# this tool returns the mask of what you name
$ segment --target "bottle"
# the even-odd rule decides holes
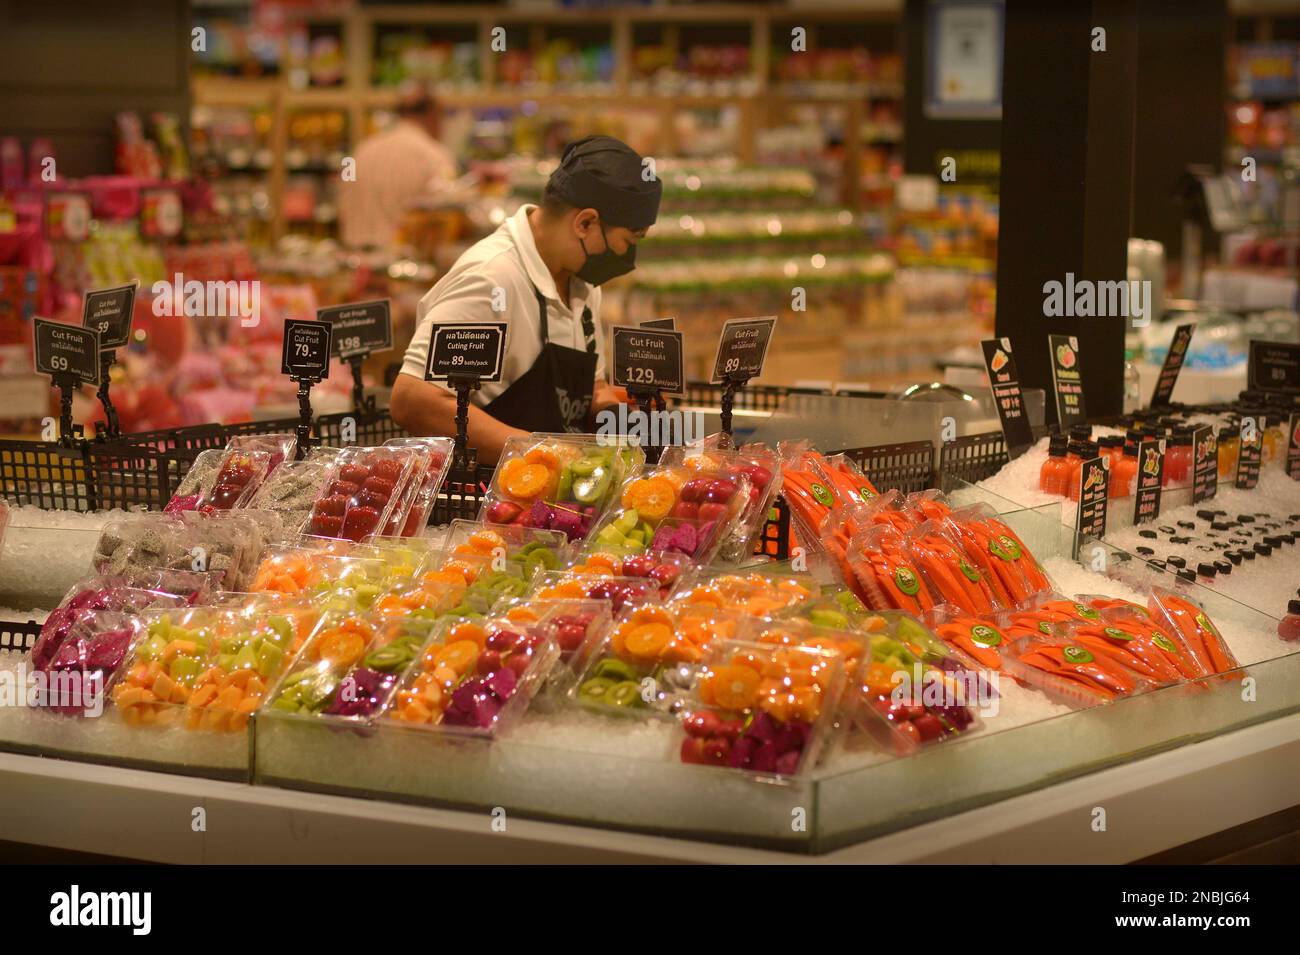
[[[1135,412],[1142,407],[1142,395],[1141,378],[1136,364],[1134,360],[1134,352],[1130,350],[1125,350],[1124,377],[1123,414],[1129,414]]]
[[[1219,429],[1217,436],[1217,463],[1219,480],[1228,480],[1233,478],[1236,473],[1238,462],[1240,439],[1239,427],[1225,426]]]
[[[1162,486],[1184,486],[1188,479],[1192,455],[1192,432],[1180,427],[1173,430],[1173,435],[1167,448],[1165,468],[1165,479]]]
[[[1071,461],[1067,478],[1067,489],[1069,499],[1073,501],[1079,500],[1081,489],[1081,475],[1083,463],[1098,456],[1098,449],[1095,443],[1088,441],[1076,443],[1076,458]]]
[[[1117,464],[1112,466],[1111,479],[1111,497],[1125,497],[1130,496],[1134,493],[1139,463],[1137,444],[1126,443],[1123,448],[1121,456]]]
[[[1062,435],[1053,435],[1049,442],[1048,455],[1040,470],[1040,490],[1046,493],[1054,495],[1064,495],[1064,482],[1067,469],[1066,457],[1068,444],[1066,437]]]
[[[1290,642],[1300,641],[1300,599],[1292,599],[1288,602],[1287,613],[1279,622],[1277,630],[1279,636],[1282,640]]]

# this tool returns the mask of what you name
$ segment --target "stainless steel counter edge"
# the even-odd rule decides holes
[[[376,862],[472,863],[685,862],[745,863],[906,862],[1115,863],[1131,861],[1293,806],[1300,800],[1300,714],[1295,714],[823,855],[803,856],[508,817],[505,832],[493,831],[491,814],[444,810],[222,782],[19,755],[0,754],[0,840],[175,863]],[[1097,829],[1098,809],[1104,810],[1105,830]]]

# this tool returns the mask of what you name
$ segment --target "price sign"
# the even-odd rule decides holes
[[[445,382],[452,378],[464,378],[490,382],[500,380],[508,327],[507,323],[455,323],[433,324],[425,376],[425,380]]]
[[[1194,504],[1217,495],[1217,442],[1213,428],[1208,426],[1195,429],[1193,436],[1193,489],[1192,499]]]
[[[393,342],[390,305],[389,299],[337,306],[317,310],[317,320],[332,325],[332,338],[334,353],[342,359],[391,349]]]
[[[615,326],[612,330],[613,380],[614,385],[644,390],[657,390],[665,393],[680,394],[684,387],[682,333],[677,331],[646,329],[642,327]]]
[[[1009,457],[1015,458],[1033,443],[1031,432],[1010,339],[1002,338],[985,340],[981,343],[987,370]]]
[[[1234,484],[1237,489],[1254,489],[1258,483],[1262,458],[1264,420],[1250,421],[1243,419],[1239,432],[1239,452]]]
[[[1141,441],[1138,450],[1138,468],[1135,492],[1135,506],[1133,523],[1138,524],[1151,521],[1157,518],[1160,512],[1166,442],[1162,439]]]
[[[83,303],[83,327],[94,329],[99,336],[101,350],[110,351],[124,346],[129,342],[137,285],[133,283],[121,287],[87,292]]]
[[[52,192],[47,195],[45,210],[46,232],[50,240],[75,242],[84,241],[88,236],[92,210],[90,196],[86,192]]]
[[[729,377],[754,378],[760,375],[777,319],[773,316],[751,319],[735,319],[726,321],[721,334],[711,383],[721,383]]]
[[[1076,336],[1049,335],[1048,339],[1051,356],[1051,370],[1053,379],[1057,420],[1062,431],[1068,430],[1069,426],[1086,420],[1084,396],[1079,359],[1079,345]]]
[[[324,322],[289,319],[285,321],[282,360],[282,373],[296,380],[320,381],[328,378],[331,353],[331,326]]]
[[[1109,478],[1109,459],[1102,455],[1084,462],[1081,467],[1080,476],[1081,482],[1076,519],[1077,539],[1081,540],[1085,536],[1100,538],[1104,536],[1106,528]]]
[[[1293,395],[1300,394],[1300,344],[1268,342],[1252,340],[1250,344],[1247,385],[1249,389]]]
[[[1151,400],[1151,407],[1164,407],[1169,406],[1179,373],[1184,362],[1196,324],[1188,323],[1176,328]]]
[[[651,329],[670,330],[676,330],[675,319],[671,318],[655,319],[640,322],[638,327]]]
[[[1287,454],[1285,465],[1288,476],[1294,479],[1300,480],[1300,413],[1293,413],[1288,419],[1288,431]]]
[[[35,365],[38,372],[57,378],[76,378],[87,384],[98,385],[100,379],[99,336],[95,330],[41,319],[34,319],[34,334]]]
[[[172,189],[150,189],[141,191],[140,232],[145,238],[156,239],[168,239],[176,237],[181,233],[183,222],[183,207],[178,193]]]

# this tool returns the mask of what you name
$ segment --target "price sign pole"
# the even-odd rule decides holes
[[[301,418],[297,427],[297,459],[301,460],[311,440],[313,414],[310,399],[310,390],[312,385],[328,378],[331,353],[332,328],[329,322],[297,320],[286,320],[284,330],[284,345],[282,359],[282,373],[298,384],[297,394]]]
[[[60,444],[70,449],[82,435],[82,428],[74,425],[72,419],[73,393],[82,384],[98,385],[100,374],[100,338],[96,329],[69,325],[34,318],[33,332],[36,372],[48,375],[60,391]]]
[[[455,390],[457,398],[455,448],[452,467],[471,471],[476,465],[476,451],[468,447],[467,434],[470,393],[479,389],[482,383],[499,381],[509,325],[505,323],[446,323],[432,325],[429,350],[424,380],[442,383]]]
[[[119,417],[109,395],[111,365],[115,362],[116,349],[127,345],[130,335],[137,285],[133,283],[125,286],[87,292],[83,304],[83,327],[95,330],[99,337],[99,381],[97,396],[105,412],[106,428],[96,428],[103,434],[114,437],[121,434]]]
[[[612,328],[613,383],[626,389],[631,399],[633,412],[646,414],[663,413],[667,409],[665,393],[680,394],[684,388],[684,372],[681,331],[644,327],[616,326]],[[662,450],[655,443],[648,443],[645,450],[648,461],[655,464]],[[645,430],[648,442],[662,430],[648,426]]]
[[[720,336],[711,383],[723,385],[720,414],[722,431],[731,437],[735,394],[747,385],[749,380],[760,376],[777,319],[774,315],[760,318],[727,320]]]
[[[375,409],[374,396],[365,396],[361,365],[370,354],[390,350],[393,342],[390,301],[386,299],[338,306],[317,310],[317,320],[331,324],[334,354],[349,365],[353,382],[352,395],[355,410],[362,413],[373,413]]]

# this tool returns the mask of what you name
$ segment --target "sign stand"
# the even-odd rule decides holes
[[[730,439],[732,435],[732,417],[735,397],[736,393],[745,387],[749,380],[748,376],[734,374],[725,376],[724,386],[721,398],[721,429]]]
[[[120,436],[121,430],[118,415],[109,395],[110,381],[110,368],[115,359],[115,352],[109,351],[100,353],[100,381],[96,394],[105,412],[107,426],[97,425],[97,430],[103,435],[114,437]]]
[[[116,349],[129,344],[137,286],[136,282],[124,286],[90,291],[84,296],[82,326],[98,332],[100,349],[98,369],[99,375],[97,396],[105,412],[106,424],[96,423],[97,437],[118,437],[121,433],[119,417],[109,395],[111,366],[115,360]]]
[[[301,460],[304,456],[304,448],[308,446],[310,441],[313,415],[313,410],[310,401],[310,390],[314,380],[308,378],[297,378],[298,388],[297,396],[299,404],[300,417],[296,430],[297,446],[296,459]]]
[[[647,413],[666,411],[667,403],[659,387],[641,385],[625,385],[631,401],[631,410],[640,411],[644,405]],[[654,428],[647,428],[647,443],[644,448],[648,464],[657,464],[664,449],[660,446],[649,441],[656,432]]]
[[[73,424],[73,395],[80,385],[82,380],[77,376],[69,374],[58,374],[53,377],[53,382],[60,390],[60,436],[59,443],[65,447],[72,448],[78,440],[82,438],[84,432],[81,426]]]
[[[465,470],[472,470],[475,465],[476,454],[468,449],[467,440],[469,397],[471,392],[479,390],[481,382],[477,377],[452,376],[449,381],[456,391],[457,400],[455,448],[453,455],[453,467]]]
[[[317,310],[317,320],[331,325],[331,347],[334,355],[349,365],[353,382],[352,393],[354,411],[363,414],[373,414],[376,408],[375,397],[365,397],[362,375],[362,363],[371,353],[390,350],[393,344],[390,301],[385,299],[366,302],[345,304]]]
[[[374,396],[365,396],[362,375],[362,365],[365,354],[356,354],[346,359],[351,371],[352,381],[352,394],[354,409],[359,413],[369,414],[375,411],[376,401]]]
[[[281,372],[297,383],[300,418],[296,430],[297,441],[296,460],[302,460],[310,443],[313,415],[309,394],[312,385],[328,378],[332,346],[331,325],[327,322],[288,319],[285,323]]]

